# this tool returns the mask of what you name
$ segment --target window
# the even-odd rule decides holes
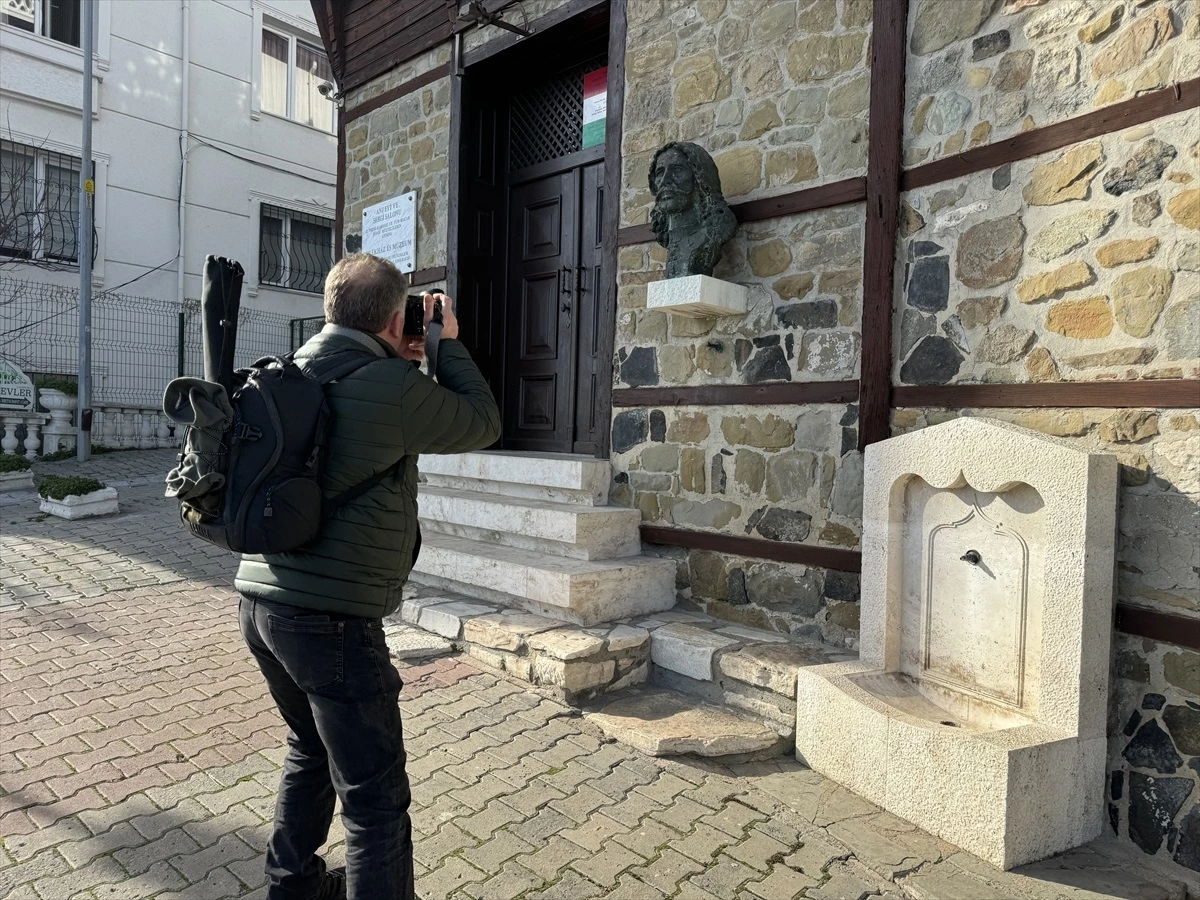
[[[76,262],[79,207],[78,183],[81,160],[66,155],[8,142],[0,142],[0,254],[21,259]]]
[[[76,47],[80,47],[81,15],[81,0],[0,0],[0,23],[14,27]]]
[[[263,204],[261,211],[259,282],[312,293],[322,293],[325,279],[333,263],[333,220],[293,211]]]
[[[334,131],[334,104],[320,93],[319,88],[325,82],[332,83],[333,76],[331,67],[323,50],[296,37],[264,28],[262,34],[261,85],[260,106],[263,111],[330,132]]]

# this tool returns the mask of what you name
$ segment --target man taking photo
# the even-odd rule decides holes
[[[290,730],[266,859],[270,900],[349,897],[353,900],[409,900],[413,894],[410,794],[398,701],[402,683],[385,644],[382,619],[396,611],[420,547],[417,505],[417,462],[419,453],[459,453],[483,449],[500,434],[499,410],[484,378],[459,340],[452,299],[443,296],[443,326],[436,361],[436,382],[419,370],[425,339],[404,334],[407,280],[391,262],[366,253],[339,260],[326,278],[324,295],[325,327],[299,350],[295,360],[303,370],[330,355],[354,351],[377,358],[325,388],[332,415],[324,489],[327,499],[391,469],[391,475],[337,510],[315,542],[298,551],[242,558],[234,585],[241,594],[240,629]],[[346,869],[328,871],[316,851],[326,841],[337,795],[346,829]],[[433,319],[434,297],[425,294],[425,326]]]

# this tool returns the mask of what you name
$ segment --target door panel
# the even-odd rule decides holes
[[[604,165],[602,161],[582,167],[581,174],[580,244],[577,289],[577,367],[573,453],[594,454],[598,452],[607,421],[600,421],[605,412],[601,399],[601,356],[600,337],[602,333],[600,319],[602,282],[601,278],[604,189]]]
[[[565,452],[572,451],[575,350],[575,269],[578,263],[579,187],[576,171],[568,171],[511,188],[509,202],[508,284],[505,383],[504,444],[508,449]]]

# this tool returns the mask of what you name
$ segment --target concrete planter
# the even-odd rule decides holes
[[[25,470],[23,471],[4,473],[0,473],[0,493],[7,493],[28,490],[33,488],[33,475],[32,470]]]
[[[42,512],[70,520],[118,513],[118,495],[116,489],[108,487],[81,496],[69,495],[61,500],[55,500],[44,497],[40,497],[40,508]]]

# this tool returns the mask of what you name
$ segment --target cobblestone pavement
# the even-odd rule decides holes
[[[120,516],[73,523],[40,519],[31,497],[0,507],[0,693],[0,899],[265,897],[262,858],[283,751],[284,727],[237,632],[230,557],[184,537],[157,485],[136,483],[160,475],[170,455],[142,453],[100,459],[89,469],[125,482]],[[473,900],[624,898],[628,900],[760,900],[864,898],[1185,898],[1182,870],[1151,869],[1127,847],[1105,840],[1018,872],[1001,873],[786,759],[729,767],[692,760],[658,760],[606,741],[578,712],[454,656],[403,668],[403,707],[412,791],[419,896]],[[324,853],[333,866],[342,861],[342,833],[337,822]]]

